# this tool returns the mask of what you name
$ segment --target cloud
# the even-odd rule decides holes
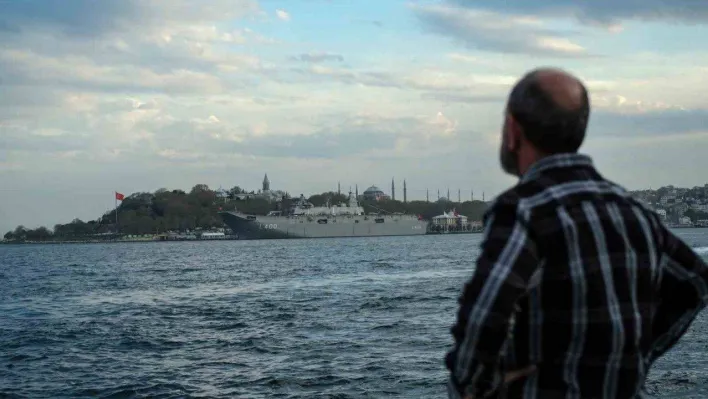
[[[326,53],[314,52],[312,53],[305,53],[297,55],[292,57],[292,59],[304,62],[313,63],[320,63],[329,61],[344,62],[344,57],[339,54]]]
[[[191,93],[217,93],[223,90],[224,83],[216,76],[202,71],[178,68],[168,71],[160,71],[150,67],[127,64],[104,65],[93,59],[81,56],[50,57],[27,50],[0,50],[0,68],[8,86],[49,86],[102,92],[109,91],[150,92]],[[230,61],[232,65],[248,65],[248,61],[234,59]]]
[[[360,19],[353,19],[352,22],[364,25],[370,25],[374,26],[378,28],[382,28],[385,26],[384,22],[380,21],[380,20]]]
[[[403,73],[396,73],[380,70],[358,70],[347,68],[326,67],[321,65],[313,65],[307,68],[293,68],[292,71],[308,82],[328,81],[351,85],[371,87],[434,92],[444,92],[468,95],[473,92],[480,98],[489,94],[504,91],[515,81],[516,77],[500,75],[491,75],[468,73],[457,73],[434,69],[425,69],[413,72]],[[427,94],[425,98],[430,98],[431,94]]]
[[[290,21],[291,17],[289,13],[284,10],[281,9],[277,9],[276,12],[277,17],[281,20],[284,21]]]
[[[91,0],[73,0],[69,2],[61,0],[25,0],[17,1],[3,2],[0,26],[6,26],[5,31],[26,33],[38,28],[75,36],[91,37],[109,32],[129,31],[148,27],[156,29],[172,25],[212,23],[216,20],[228,20],[259,12],[257,0],[214,0],[207,4],[196,0],[159,0],[153,1],[131,0],[103,0],[98,2]]]
[[[37,153],[62,153],[79,150],[87,148],[87,144],[91,137],[84,133],[75,133],[69,132],[59,129],[34,129],[30,126],[11,124],[0,125],[0,148],[9,151],[17,150],[30,151]]]
[[[562,36],[561,32],[546,28],[542,21],[525,16],[511,15],[477,9],[443,5],[411,5],[412,10],[425,28],[434,33],[451,38],[471,49],[495,52],[501,52],[569,58],[587,57],[591,56],[585,48]]]
[[[589,134],[600,136],[643,139],[660,136],[669,137],[682,134],[701,133],[708,133],[708,109],[691,109],[687,110],[677,109],[659,109],[649,111],[628,113],[600,111],[591,115]]]
[[[0,52],[0,80],[3,84],[18,85],[47,85],[75,89],[128,91],[163,90],[177,92],[217,92],[227,85],[226,80],[236,85],[243,84],[244,76],[227,79],[223,75],[268,69],[258,58],[236,49],[240,46],[269,44],[275,42],[247,28],[228,28],[223,22],[234,18],[257,17],[262,13],[254,0],[215,0],[206,5],[194,0],[157,1],[119,0],[94,1],[79,0],[68,3],[56,0],[39,1],[29,0],[4,4],[0,24],[17,25],[17,29],[0,31],[0,39],[4,44]]]
[[[432,100],[439,101],[443,103],[464,103],[468,104],[483,103],[496,103],[505,101],[505,97],[501,94],[497,95],[482,95],[466,94],[444,93],[421,93],[421,98],[428,100]]]
[[[381,152],[396,153],[402,142],[413,141],[406,146],[413,146],[422,153],[432,154],[429,147],[432,142],[440,143],[454,138],[457,132],[458,122],[447,117],[440,112],[435,115],[403,116],[393,116],[371,113],[334,113],[315,117],[315,121],[293,121],[293,125],[310,123],[317,127],[303,134],[291,126],[279,124],[271,126],[264,123],[248,125],[231,125],[220,121],[215,115],[203,120],[174,120],[158,129],[150,129],[155,132],[148,145],[161,156],[182,162],[200,160],[194,150],[197,146],[206,153],[217,154],[221,153],[284,159],[334,159],[373,155]],[[188,154],[183,158],[180,154]]]
[[[678,21],[686,23],[703,23],[708,22],[708,2],[689,0],[645,0],[637,1],[633,0],[623,1],[601,0],[579,0],[570,2],[563,0],[542,0],[538,1],[512,0],[501,2],[494,0],[480,0],[472,2],[464,0],[448,0],[448,3],[461,7],[482,8],[489,10],[554,17],[572,17],[582,22],[607,26],[613,26],[624,20],[653,21]]]

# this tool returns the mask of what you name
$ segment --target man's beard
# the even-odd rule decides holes
[[[500,148],[500,161],[502,169],[507,173],[515,176],[520,177],[518,164],[518,160],[517,153],[508,149],[507,140],[507,134],[502,133],[502,142]]]

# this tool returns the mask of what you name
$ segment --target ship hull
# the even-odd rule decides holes
[[[405,216],[390,216],[380,217],[370,216],[310,217],[256,216],[254,220],[248,220],[249,216],[235,212],[220,212],[222,218],[227,226],[241,239],[284,239],[307,238],[360,237],[395,236],[422,235],[426,234],[428,222]]]

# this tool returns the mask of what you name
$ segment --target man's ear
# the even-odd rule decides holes
[[[508,150],[513,152],[517,150],[520,144],[521,140],[521,127],[515,119],[510,113],[507,113],[505,122],[506,128],[504,132],[506,141],[506,145]]]

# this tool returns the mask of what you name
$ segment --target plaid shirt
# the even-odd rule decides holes
[[[545,158],[533,165],[516,186],[499,196],[486,212],[484,237],[473,275],[463,289],[456,323],[451,330],[456,343],[445,359],[451,376],[448,385],[449,397],[580,398],[634,398],[643,396],[645,378],[654,361],[674,345],[685,332],[697,314],[708,303],[708,268],[701,258],[664,226],[658,216],[644,207],[620,187],[604,179],[594,168],[590,157],[578,154],[561,154]],[[508,384],[502,384],[503,373],[521,368],[536,364],[537,372]]]

